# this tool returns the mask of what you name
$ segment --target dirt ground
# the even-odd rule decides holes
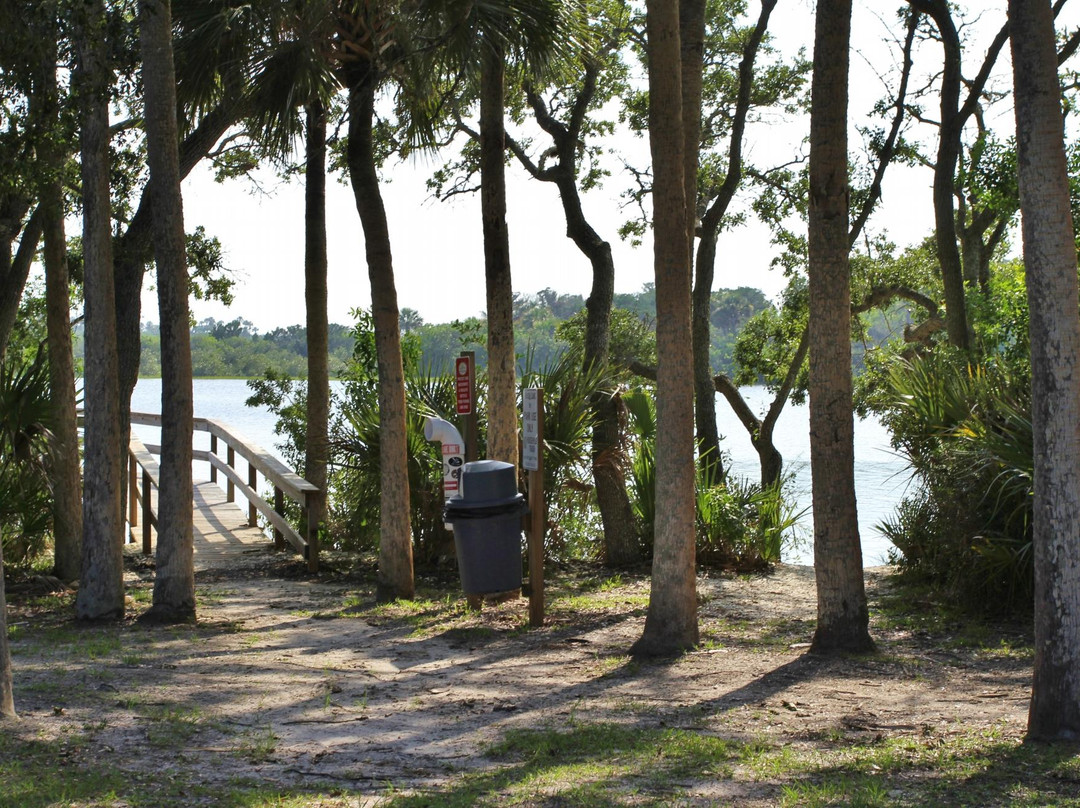
[[[670,661],[636,662],[625,655],[643,627],[648,581],[628,576],[592,590],[590,599],[552,596],[547,626],[526,631],[528,601],[522,598],[447,622],[445,601],[408,609],[377,610],[348,575],[304,575],[299,564],[259,552],[237,567],[199,571],[199,626],[153,627],[135,623],[87,629],[41,613],[41,602],[15,592],[9,619],[15,627],[12,648],[19,722],[14,731],[26,738],[53,739],[90,730],[92,751],[136,772],[165,772],[181,762],[223,782],[246,776],[280,786],[341,787],[371,795],[439,787],[460,774],[496,766],[482,751],[511,728],[559,727],[575,720],[625,722],[638,726],[693,726],[728,737],[801,745],[885,736],[943,736],[985,727],[1010,738],[1023,734],[1030,684],[1030,656],[929,641],[915,625],[888,625],[872,606],[888,595],[887,568],[866,571],[878,655],[860,658],[822,658],[808,654],[816,603],[812,568],[782,565],[768,576],[700,578],[702,649]],[[709,780],[693,787],[705,797],[758,805],[753,784]],[[151,571],[134,567],[127,572],[131,587],[145,586]]]

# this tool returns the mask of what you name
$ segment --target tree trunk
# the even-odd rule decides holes
[[[43,258],[46,283],[46,310],[51,400],[53,426],[50,441],[49,471],[53,496],[54,574],[61,581],[69,582],[79,578],[82,549],[82,495],[75,381],[70,316],[70,297],[62,196],[62,188],[57,178],[45,192],[49,197],[42,202],[47,208]]]
[[[810,150],[809,271],[810,432],[815,561],[818,598],[818,622],[811,650],[822,652],[871,650],[855,496],[850,328],[850,280],[848,246],[847,119],[851,0],[819,0],[817,8],[813,72]]]
[[[322,102],[314,101],[306,107],[305,234],[305,286],[308,374],[306,404],[307,421],[305,478],[320,490],[308,500],[312,523],[322,525],[326,518],[326,493],[328,454],[328,429],[330,402],[328,346],[327,238],[326,225],[326,111]]]
[[[8,641],[7,616],[2,545],[0,545],[0,721],[17,718],[13,696],[13,687],[12,666]]]
[[[21,299],[30,270],[42,235],[43,217],[40,209],[35,209],[21,231],[19,247],[13,259],[6,255],[0,270],[0,337],[0,360],[4,358],[8,341],[16,320]]]
[[[486,42],[481,64],[480,153],[481,193],[487,301],[488,336],[488,415],[487,458],[518,465],[517,429],[518,424],[513,313],[513,299],[506,213],[504,107],[505,66],[501,49],[491,42]]]
[[[687,237],[682,100],[678,0],[648,0],[647,11],[650,110],[649,128],[654,180],[654,258],[657,300],[657,400],[656,509],[651,594],[643,635],[630,650],[637,655],[674,654],[697,645],[698,638],[695,568],[695,494],[692,363],[690,324],[691,293]]]
[[[1053,21],[1049,2],[1009,0],[1014,72],[1018,170],[1026,278],[1029,299],[1032,378],[1032,414],[1035,464],[1034,473],[1033,538],[1035,578],[1035,662],[1027,737],[1038,740],[1077,740],[1080,736],[1080,535],[1080,345],[1076,252],[1065,151]]]
[[[405,389],[399,327],[399,314],[387,221],[376,169],[373,126],[376,76],[359,68],[361,75],[349,88],[349,123],[348,166],[356,204],[363,228],[371,291],[379,380],[381,490],[380,495],[380,539],[377,596],[381,601],[413,597],[414,587],[407,453]]]
[[[700,467],[708,484],[716,484],[722,480],[724,473],[720,451],[720,438],[716,421],[716,392],[710,358],[711,340],[711,308],[719,230],[742,179],[742,143],[754,79],[754,62],[777,0],[764,0],[760,14],[752,35],[746,43],[739,69],[739,87],[732,119],[727,172],[724,182],[711,203],[706,197],[701,203],[708,206],[701,219],[693,293],[692,329],[694,373],[696,436]],[[774,466],[779,474],[778,457]],[[687,73],[684,61],[684,79]]]
[[[122,545],[123,531],[120,496],[121,464],[118,448],[121,444],[119,414],[109,180],[109,88],[111,76],[105,39],[105,12],[102,0],[91,0],[81,5],[78,22],[77,61],[76,75],[81,109],[81,159],[83,194],[83,236],[85,291],[84,451],[83,556],[81,579],[75,605],[76,618],[84,620],[115,619],[123,616],[124,608]]]
[[[642,549],[638,530],[626,487],[623,453],[620,448],[621,430],[618,398],[609,391],[598,391],[593,394],[591,403],[595,418],[592,436],[592,468],[596,495],[604,532],[604,563],[610,567],[630,566],[642,561]],[[610,321],[614,290],[614,270],[610,246],[597,237],[598,244],[592,252],[593,283],[586,305],[586,327],[583,363],[584,368],[607,366],[610,340]]]
[[[558,161],[554,167],[540,173],[528,160],[521,160],[537,178],[556,183],[564,213],[568,236],[589,260],[593,277],[590,293],[586,303],[586,322],[582,368],[607,366],[609,359],[611,313],[613,304],[615,270],[610,244],[600,237],[585,217],[577,184],[578,147],[584,113],[595,94],[598,66],[592,61],[586,63],[584,78],[567,125],[560,124],[549,112],[542,100],[530,90],[527,95],[538,123],[553,138]],[[630,566],[641,562],[643,554],[639,531],[626,487],[625,456],[622,450],[622,428],[619,401],[606,390],[593,395],[591,403],[595,420],[592,435],[592,468],[596,496],[604,531],[604,563],[611,567]]]
[[[162,388],[162,437],[155,580],[152,606],[147,619],[170,622],[194,621],[196,614],[193,557],[192,425],[193,409],[188,276],[179,161],[170,0],[139,0],[140,41],[143,60],[144,110],[150,175],[152,179],[154,244],[161,336]]]
[[[46,175],[41,190],[44,245],[42,255],[46,285],[46,314],[52,418],[53,422],[50,439],[49,470],[53,496],[54,575],[62,581],[71,582],[79,577],[81,560],[82,516],[81,463],[78,437],[77,410],[70,316],[70,296],[64,211],[62,173],[65,156],[51,138],[46,138],[39,149],[41,165]],[[57,49],[51,46],[40,67],[46,107],[45,117],[50,126],[58,126],[59,105],[56,75]]]
[[[938,147],[934,168],[933,189],[932,193],[935,217],[935,239],[941,271],[946,307],[946,323],[949,342],[953,345],[966,350],[970,343],[967,323],[963,269],[957,239],[954,200],[955,173],[961,150],[961,136],[964,119],[958,114],[962,80],[961,69],[961,44],[946,0],[927,0],[912,3],[913,7],[930,15],[934,20],[940,35],[944,52],[940,97],[940,125]]]

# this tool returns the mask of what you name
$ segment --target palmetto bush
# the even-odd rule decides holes
[[[757,482],[728,475],[720,484],[709,486],[700,471],[696,476],[696,555],[699,565],[744,570],[762,569],[781,560],[781,551],[801,515],[783,495],[783,485],[764,488]],[[650,391],[640,390],[624,396],[634,442],[630,478],[631,501],[647,547],[652,548],[656,501],[655,490],[656,475],[655,462],[656,416],[655,401]]]
[[[901,553],[895,559],[902,569],[945,587],[974,609],[1005,610],[1029,603],[1032,591],[1031,522],[1033,485],[1033,458],[1029,379],[999,363],[970,364],[958,354],[941,351],[910,360],[897,361],[889,375],[890,403],[882,417],[892,432],[894,446],[906,455],[919,483],[914,493],[903,501],[895,517],[880,527]]]
[[[15,565],[30,561],[46,550],[51,530],[51,494],[47,470],[48,439],[51,414],[47,363],[42,362],[26,363],[12,359],[0,365],[0,537],[3,543],[3,555],[6,562]]]

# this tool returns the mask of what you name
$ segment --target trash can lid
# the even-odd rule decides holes
[[[515,468],[512,464],[494,460],[483,460],[466,463],[462,469],[461,482],[461,504],[471,507],[501,504],[518,496]]]

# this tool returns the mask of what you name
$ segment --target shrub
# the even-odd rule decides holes
[[[28,363],[13,357],[0,366],[0,539],[3,543],[3,557],[8,564],[17,565],[29,562],[46,550],[51,532],[51,494],[47,472],[48,437],[51,415],[47,364],[43,362]]]

